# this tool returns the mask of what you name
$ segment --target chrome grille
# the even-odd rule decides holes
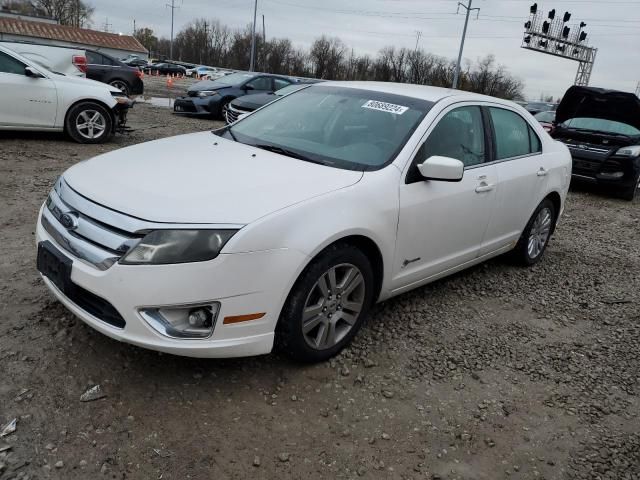
[[[230,104],[227,109],[226,118],[227,124],[230,124],[236,122],[241,116],[251,112],[243,111],[234,107]]]
[[[75,193],[61,180],[58,180],[55,188],[51,192],[46,202],[41,219],[42,226],[48,232],[58,245],[76,257],[101,270],[106,270],[139,241],[142,237],[143,233],[131,233],[88,215],[86,210],[68,201],[65,195],[73,199]],[[93,203],[93,208],[108,210]]]

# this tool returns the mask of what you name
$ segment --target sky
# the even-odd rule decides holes
[[[357,53],[375,54],[386,46],[415,48],[418,34],[420,47],[431,53],[453,59],[457,58],[464,21],[463,9],[456,15],[458,0],[258,0],[258,28],[262,32],[262,15],[265,15],[266,37],[288,37],[296,46],[307,47],[322,34],[339,37]],[[497,61],[525,82],[525,96],[532,101],[542,94],[558,97],[573,83],[578,66],[576,62],[520,48],[524,22],[528,17],[532,0],[473,0],[472,7],[480,7],[479,17],[470,17],[463,58],[472,62],[488,54],[494,54]],[[572,15],[569,26],[583,21],[587,23],[588,43],[598,49],[590,85],[634,92],[640,81],[640,0],[556,0],[543,2],[537,1],[538,9],[546,12],[553,8],[561,15],[568,10]],[[157,35],[169,37],[171,28],[171,9],[165,5],[173,0],[86,0],[95,7],[93,28],[101,30],[108,21],[110,31],[131,34],[135,18],[137,28],[150,27]],[[217,19],[231,28],[242,28],[252,22],[254,0],[174,0],[175,6],[175,33],[195,18]]]

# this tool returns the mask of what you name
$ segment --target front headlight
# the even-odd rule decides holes
[[[149,233],[120,260],[120,264],[170,264],[206,261],[216,258],[224,246],[238,230],[156,230]]]
[[[633,157],[640,156],[640,145],[635,145],[633,146],[629,146],[620,148],[616,153],[616,155],[622,156]]]
[[[205,97],[214,96],[218,94],[218,92],[217,91],[213,91],[206,90],[202,91],[199,91],[197,94],[198,97]]]

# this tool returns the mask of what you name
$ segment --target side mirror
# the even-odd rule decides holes
[[[255,88],[253,86],[249,85],[245,85],[245,88],[244,86],[245,91],[255,90]]]
[[[459,160],[447,157],[439,156],[432,156],[417,166],[421,174],[425,179],[430,180],[439,181],[458,182],[462,180],[464,172],[464,164]]]
[[[30,66],[26,66],[25,69],[25,75],[29,77],[38,78],[43,78],[43,75],[31,67]]]

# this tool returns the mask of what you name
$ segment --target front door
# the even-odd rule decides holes
[[[0,125],[14,127],[54,127],[56,118],[57,102],[56,88],[53,82],[47,78],[30,77],[25,74],[26,64],[3,52],[0,52],[0,83],[2,90],[2,102],[0,102]]]
[[[406,182],[400,186],[400,212],[393,272],[394,278],[392,289],[396,292],[410,288],[421,282],[477,259],[495,204],[498,178],[495,165],[486,163],[489,158],[483,117],[480,107],[471,104],[448,109],[443,113],[419,150],[408,172]],[[422,179],[416,166],[434,154],[461,160],[466,166],[461,182],[451,182]]]

